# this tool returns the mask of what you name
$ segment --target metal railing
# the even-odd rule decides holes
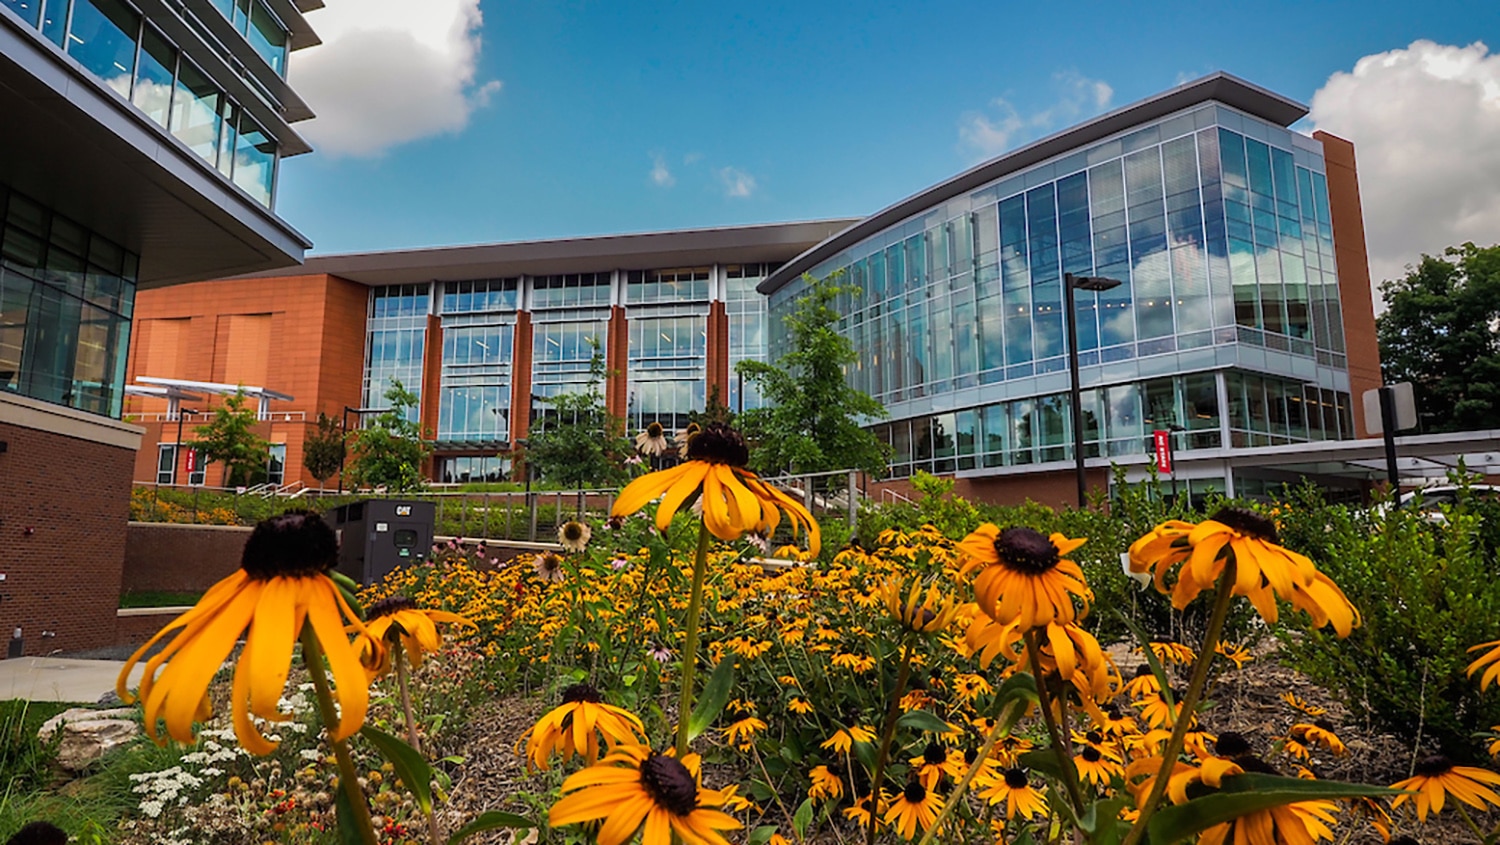
[[[620,488],[561,490],[517,490],[485,491],[442,489],[399,494],[382,491],[363,491],[340,494],[296,481],[284,485],[264,484],[243,488],[173,485],[137,485],[132,496],[132,519],[144,521],[250,525],[290,508],[307,507],[322,510],[350,502],[376,498],[394,498],[434,502],[436,512],[435,534],[471,539],[549,541],[561,525],[572,518],[606,521]],[[769,477],[763,480],[801,502],[818,520],[845,519],[853,528],[860,508],[867,500],[860,472],[849,470],[802,475]],[[790,541],[789,521],[783,520],[776,542]]]

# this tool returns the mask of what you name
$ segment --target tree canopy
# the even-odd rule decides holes
[[[758,385],[767,406],[744,411],[737,420],[752,445],[751,464],[756,471],[769,474],[781,472],[806,473],[852,468],[881,476],[887,467],[890,449],[871,432],[861,427],[859,418],[884,418],[888,412],[878,401],[847,384],[844,368],[858,359],[852,343],[835,329],[839,314],[832,304],[840,294],[858,295],[858,289],[843,285],[837,275],[820,281],[804,276],[808,286],[784,320],[789,334],[787,351],[774,363],[741,360],[735,367],[747,380]]]
[[[633,450],[623,434],[623,422],[607,413],[599,387],[605,373],[604,357],[595,340],[590,369],[590,379],[584,391],[556,395],[545,400],[551,407],[550,411],[535,422],[526,447],[526,457],[542,480],[567,488],[578,489],[610,485],[624,480],[627,476],[623,461]]]
[[[338,472],[346,457],[345,434],[340,421],[336,421],[323,412],[319,412],[315,430],[305,439],[303,447],[303,463],[308,472],[321,483]]]
[[[384,487],[393,492],[404,492],[425,487],[420,465],[430,452],[430,447],[423,439],[420,425],[409,418],[409,410],[418,407],[418,397],[406,388],[398,379],[392,378],[384,397],[388,404],[386,410],[375,416],[371,425],[354,433],[350,450],[352,457],[347,468],[355,486]]]
[[[1380,288],[1388,309],[1376,320],[1385,382],[1411,381],[1425,432],[1461,431],[1493,428],[1500,408],[1500,290],[1500,245],[1483,248],[1467,243],[1460,247],[1449,247],[1441,257],[1426,255],[1404,278],[1383,282]]]
[[[226,398],[209,422],[195,429],[196,438],[190,445],[197,450],[206,462],[218,462],[226,469],[225,485],[231,487],[249,486],[264,480],[269,456],[269,443],[254,432],[254,428],[258,421],[256,410],[246,404],[246,396],[242,390]]]

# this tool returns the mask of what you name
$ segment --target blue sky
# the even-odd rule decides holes
[[[1413,42],[1457,49],[1479,42],[1500,48],[1500,8],[1485,2],[1210,3],[763,3],[499,3],[474,0],[327,0],[329,8],[308,17],[329,43],[294,55],[292,80],[323,118],[299,126],[321,149],[283,164],[277,212],[313,239],[320,253],[865,215],[1003,150],[1220,68],[1308,104],[1336,73],[1350,74],[1362,57],[1393,51],[1401,73],[1372,66],[1348,95],[1314,113],[1320,124],[1353,135],[1362,157],[1387,123],[1418,118],[1368,104],[1433,63]],[[1463,54],[1470,66],[1454,80],[1457,109],[1474,97],[1482,134],[1500,131],[1500,57],[1482,46]],[[410,45],[400,39],[426,27]]]

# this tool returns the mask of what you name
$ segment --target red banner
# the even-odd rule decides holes
[[[188,449],[186,452],[186,470],[189,474],[196,470],[197,462],[197,449]]]
[[[1171,432],[1166,430],[1153,430],[1156,464],[1159,473],[1172,473],[1172,453],[1170,440]]]

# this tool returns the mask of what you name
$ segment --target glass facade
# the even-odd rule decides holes
[[[735,373],[735,365],[742,360],[767,361],[767,302],[765,297],[756,291],[756,287],[777,265],[759,264],[725,266],[725,295],[724,300],[728,321],[728,344],[729,380],[728,397],[720,397],[727,407],[736,412],[762,407],[763,401],[757,385],[742,381]]]
[[[0,186],[0,389],[110,417],[120,417],[138,260],[137,256],[22,195]]]
[[[712,267],[701,267],[630,272],[626,274],[625,299],[629,309],[627,429],[637,431],[654,421],[674,430],[686,427],[691,413],[706,408],[707,325]]]
[[[258,203],[270,209],[273,204],[280,145],[209,76],[124,0],[0,0],[0,4],[40,31],[88,71],[216,168]],[[261,0],[215,0],[277,74],[284,76],[289,39],[287,29]],[[244,24],[232,16],[243,6]]]
[[[860,355],[847,372],[849,382],[884,403],[901,422],[878,426],[905,468],[961,469],[1071,459],[1071,420],[1065,393],[1067,366],[1062,287],[1066,273],[1116,278],[1123,283],[1107,292],[1077,291],[1076,311],[1082,381],[1106,387],[1084,393],[1086,435],[1091,453],[1131,454],[1147,449],[1136,421],[1149,418],[1148,385],[1171,383],[1173,418],[1191,423],[1182,448],[1286,442],[1353,435],[1337,408],[1348,403],[1348,381],[1321,144],[1220,104],[1207,104],[1140,126],[1007,176],[894,224],[813,269],[814,278],[839,273],[859,294],[841,298],[841,328]],[[1195,395],[1239,386],[1243,395],[1207,432],[1201,418],[1183,416],[1184,370],[1217,370],[1193,381]],[[771,295],[772,347],[780,346],[781,319],[805,284],[796,279]],[[1319,409],[1320,425],[1309,425],[1314,397]],[[1334,410],[1331,426],[1320,418],[1324,405]],[[945,404],[955,410],[933,416],[926,411]]]
[[[363,392],[364,408],[385,408],[388,403],[385,396],[393,378],[400,381],[405,388],[420,397],[430,295],[428,284],[377,287],[372,289],[367,327],[367,348]],[[407,417],[414,422],[418,419],[418,408],[412,407]]]

